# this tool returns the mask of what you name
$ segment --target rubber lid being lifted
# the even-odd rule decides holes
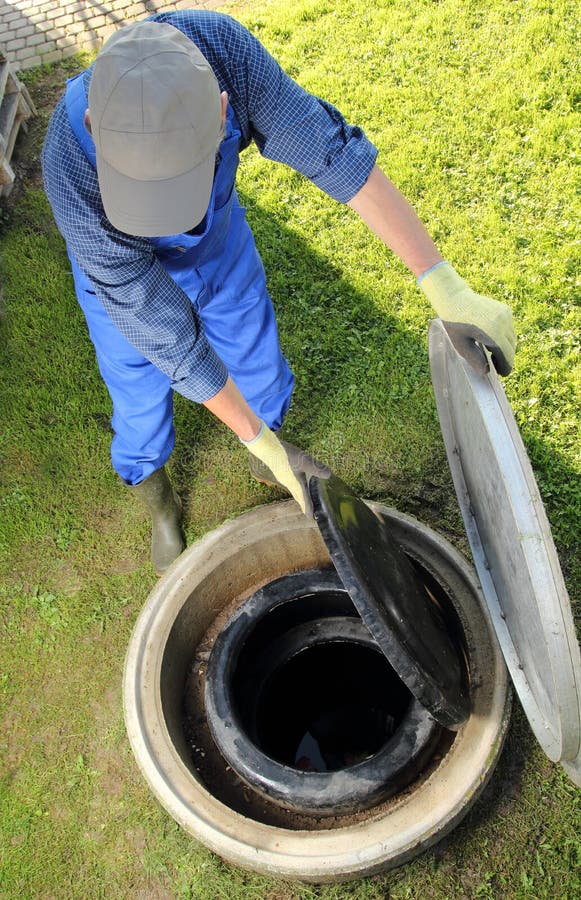
[[[488,374],[478,375],[455,350],[440,319],[430,325],[429,346],[433,385],[443,437],[458,499],[482,588],[509,671],[535,736],[550,759],[561,763],[573,781],[581,785],[581,657],[568,597],[549,526],[527,454],[508,400],[490,361]]]
[[[357,610],[389,662],[412,693],[442,725],[456,727],[469,717],[470,710],[467,668],[461,648],[450,634],[437,600],[422,582],[406,555],[392,537],[388,525],[361,500],[335,475],[327,479],[312,477],[309,483],[315,518],[336,569]]]

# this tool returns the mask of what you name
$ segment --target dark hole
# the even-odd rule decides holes
[[[359,644],[336,641],[313,646],[303,650],[277,668],[261,686],[254,685],[259,694],[254,725],[256,743],[268,756],[288,766],[309,771],[335,771],[355,764],[376,754],[400,725],[411,698],[410,693],[380,652]]]

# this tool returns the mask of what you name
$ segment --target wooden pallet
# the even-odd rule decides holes
[[[27,130],[27,120],[37,112],[25,85],[18,79],[13,67],[0,47],[0,197],[6,196],[12,188],[15,179],[15,175],[11,165],[13,151],[20,129]]]

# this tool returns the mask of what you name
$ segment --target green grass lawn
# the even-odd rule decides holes
[[[504,754],[490,784],[465,821],[445,841],[402,869],[348,885],[317,887],[283,884],[229,867],[188,837],[156,803],[134,762],[124,730],[121,700],[122,667],[133,624],[156,578],[148,561],[148,525],[140,508],[120,485],[109,464],[109,403],[75,298],[67,258],[39,180],[38,156],[46,121],[73,63],[25,75],[40,113],[20,147],[21,186],[3,209],[0,245],[4,299],[0,343],[0,896],[8,898],[337,898],[578,898],[581,894],[581,794],[539,750],[517,702]],[[273,1],[228,6],[304,86],[334,103],[378,144],[381,165],[413,203],[446,256],[476,289],[511,303],[519,337],[515,368],[505,385],[536,474],[571,597],[578,597],[580,512],[579,218],[578,185],[579,18],[574,1],[351,0]],[[297,174],[261,159],[253,148],[244,154],[238,184],[265,263],[286,353],[298,379],[287,431],[292,440],[315,453],[359,492],[417,516],[467,550],[440,434],[427,360],[427,328],[432,312],[411,277],[346,207],[335,204]],[[177,447],[172,460],[172,474],[186,502],[186,528],[190,542],[226,519],[278,495],[249,481],[245,450],[207,411],[176,398]]]

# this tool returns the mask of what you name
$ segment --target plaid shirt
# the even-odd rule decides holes
[[[63,99],[59,101],[48,127],[42,158],[45,188],[57,223],[70,252],[87,275],[107,313],[128,341],[170,378],[173,388],[192,400],[202,402],[215,395],[223,387],[227,376],[226,369],[207,341],[200,318],[188,297],[174,282],[157,259],[151,241],[117,231],[105,217],[95,169],[90,165],[71,129]],[[161,13],[150,17],[153,21],[170,23],[191,39],[208,59],[222,91],[226,90],[242,131],[242,149],[254,140],[264,157],[288,164],[341,203],[350,200],[365,183],[376,160],[376,150],[359,128],[350,126],[333,106],[307,93],[287,76],[265,49],[243,26],[224,14],[203,10]],[[83,76],[87,92],[92,72],[89,68]]]

